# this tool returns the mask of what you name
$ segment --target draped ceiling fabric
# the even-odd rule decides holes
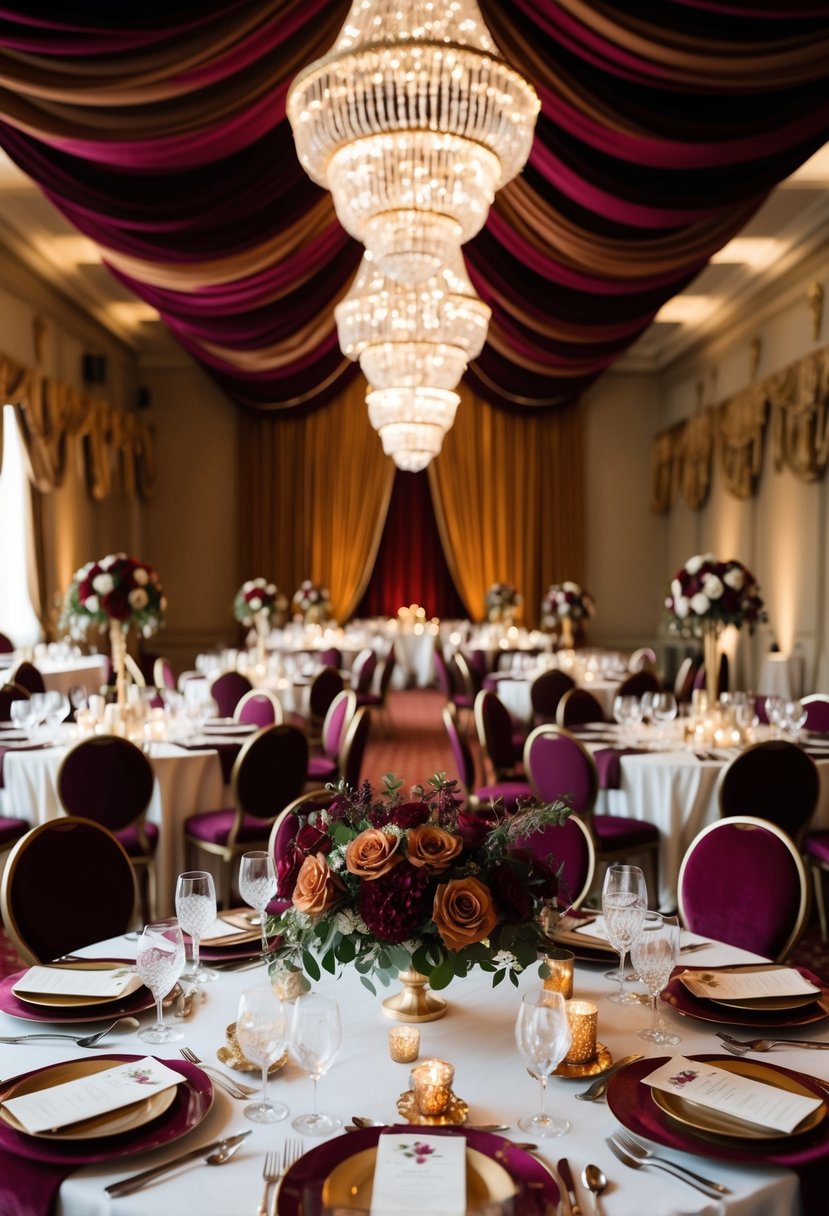
[[[299,166],[285,114],[286,89],[300,68],[329,50],[349,8],[348,0],[172,0],[0,0],[0,144],[76,227],[101,245],[107,264],[137,295],[156,307],[177,338],[240,406],[263,410],[318,406],[339,396],[356,372],[339,351],[331,306],[345,292],[362,252],[335,220],[330,196],[311,183]],[[474,390],[498,407],[551,407],[572,401],[638,337],[663,302],[678,292],[744,224],[772,188],[825,142],[829,128],[829,18],[822,0],[518,0],[481,0],[483,15],[504,56],[528,76],[542,97],[542,112],[525,174],[499,192],[485,229],[466,248],[471,279],[493,311],[488,344],[468,376]]]

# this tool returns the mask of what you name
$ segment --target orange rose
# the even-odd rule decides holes
[[[313,914],[318,914],[326,911],[339,900],[345,888],[337,876],[331,871],[324,854],[320,852],[306,857],[299,870],[292,898],[293,905],[301,911]]]
[[[462,839],[453,835],[441,828],[427,824],[409,829],[406,844],[407,858],[411,864],[418,867],[427,865],[430,870],[439,871],[445,869],[461,851],[463,844]]]
[[[400,837],[372,827],[363,831],[347,845],[345,855],[346,867],[349,872],[364,879],[375,879],[386,873],[403,859],[398,851]]]
[[[467,877],[440,884],[436,890],[433,912],[433,919],[440,935],[449,950],[457,951],[468,945],[481,941],[488,937],[498,922],[491,893],[483,883],[474,877]]]

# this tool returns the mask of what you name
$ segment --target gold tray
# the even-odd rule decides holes
[[[675,1121],[707,1135],[748,1140],[776,1140],[801,1135],[812,1130],[822,1122],[828,1112],[825,1102],[806,1116],[792,1133],[784,1133],[745,1122],[727,1114],[684,1099],[679,1094],[671,1094],[652,1088],[651,1093],[653,1099],[663,1112]],[[795,1079],[757,1062],[743,1059],[710,1061],[711,1066],[771,1085],[779,1089],[813,1098],[815,1094]]]
[[[236,1022],[227,1026],[226,1033],[230,1042],[217,1050],[217,1058],[223,1063],[239,1071],[255,1073],[261,1077],[261,1067],[247,1059],[242,1053],[235,1036]],[[287,1048],[269,1067],[267,1075],[272,1076],[281,1070],[287,1062],[288,1056]]]
[[[134,994],[143,985],[139,983],[135,988],[129,989],[117,996],[91,996],[49,993],[45,994],[12,988],[13,993],[23,1004],[48,1007],[69,1007],[73,1006],[90,1007],[122,1002]],[[58,968],[66,967],[75,970],[122,970],[134,973],[135,968],[121,960],[94,959],[73,961],[62,964],[46,964]]]
[[[448,1125],[462,1125],[467,1121],[468,1113],[468,1104],[453,1094],[447,1110],[444,1114],[435,1116],[422,1116],[416,1108],[414,1090],[407,1090],[402,1093],[396,1103],[398,1111],[409,1123],[415,1124],[437,1126]]]
[[[375,1146],[356,1153],[333,1168],[324,1181],[322,1192],[322,1207],[342,1206],[350,1209],[370,1209],[377,1150]],[[496,1161],[475,1150],[466,1148],[466,1206],[470,1208],[485,1204],[506,1202],[516,1194],[516,1188],[508,1172]]]
[[[4,1106],[0,1104],[0,1119],[21,1134],[52,1140],[85,1140],[124,1134],[136,1130],[160,1116],[172,1105],[176,1095],[176,1086],[171,1087],[113,1111],[67,1125],[58,1129],[36,1133],[29,1132]],[[4,1099],[42,1091],[64,1083],[122,1066],[120,1061],[88,1059],[68,1061],[46,1069],[25,1078],[4,1093]]]
[[[569,1063],[562,1061],[552,1073],[551,1076],[567,1078],[582,1078],[598,1076],[605,1072],[613,1064],[613,1058],[609,1048],[597,1041],[596,1048],[596,1055],[593,1060],[582,1063]]]

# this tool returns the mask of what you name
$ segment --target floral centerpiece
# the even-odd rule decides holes
[[[552,856],[531,850],[530,841],[537,832],[562,822],[571,811],[567,803],[541,804],[528,799],[513,815],[501,817],[495,808],[474,812],[462,810],[455,783],[438,774],[426,788],[414,787],[410,801],[400,797],[402,782],[387,774],[384,790],[378,797],[367,782],[355,792],[341,782],[328,808],[309,814],[287,851],[277,858],[278,895],[292,904],[268,929],[280,942],[273,955],[272,972],[299,970],[318,980],[322,968],[334,974],[339,965],[354,964],[364,985],[375,993],[372,976],[385,986],[399,973],[405,984],[411,976],[438,991],[476,967],[492,973],[495,986],[508,975],[515,985],[520,972],[535,963],[546,941],[541,914],[561,900],[560,869]]]
[[[306,623],[321,623],[330,618],[331,610],[330,594],[327,589],[316,584],[311,580],[304,580],[296,592],[293,599],[293,611],[302,615]]]
[[[541,604],[542,625],[546,628],[560,627],[563,645],[572,646],[573,640],[573,624],[592,618],[595,614],[595,604],[590,594],[576,583],[572,581],[565,581],[559,584],[553,584],[548,587]]]
[[[246,626],[256,628],[259,662],[264,662],[266,658],[266,639],[271,627],[278,622],[281,607],[284,612],[284,597],[280,597],[276,585],[261,576],[244,582],[234,598],[233,610],[235,618]]]
[[[134,624],[144,637],[151,637],[162,625],[167,604],[158,576],[152,565],[119,552],[86,564],[76,571],[66,592],[60,624],[75,638],[85,637],[92,626],[102,632],[109,629],[118,701],[122,709],[125,703],[125,670],[126,640],[130,627]]]
[[[743,564],[735,559],[720,561],[711,553],[692,556],[672,578],[665,603],[669,629],[685,637],[702,637],[705,651],[706,679],[710,704],[716,701],[718,674],[717,644],[720,633],[729,624],[739,629],[745,626],[752,634],[757,624],[768,619],[755,577]]]
[[[511,583],[494,583],[487,589],[485,600],[485,604],[488,620],[493,622],[513,623],[516,609],[523,603],[523,598]]]

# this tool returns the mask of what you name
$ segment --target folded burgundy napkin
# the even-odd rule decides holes
[[[600,789],[620,789],[621,774],[620,761],[623,756],[631,755],[644,754],[642,749],[632,747],[628,748],[605,748],[596,750],[592,755],[598,772]]]
[[[50,1216],[54,1213],[59,1189],[65,1178],[81,1165],[51,1164],[19,1157],[13,1153],[0,1149],[0,1211],[5,1216]]]

